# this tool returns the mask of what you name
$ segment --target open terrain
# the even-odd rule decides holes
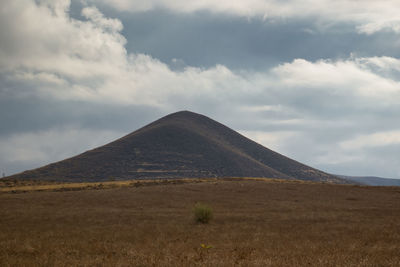
[[[171,182],[118,186],[82,186],[73,190],[59,190],[61,184],[1,184],[1,189],[12,188],[7,192],[0,192],[0,266],[228,266],[400,266],[400,187],[372,187],[261,179],[257,180],[235,179],[208,179],[176,183]],[[215,218],[208,224],[196,224],[192,216],[192,208],[196,202],[206,203],[213,208]],[[46,191],[36,191],[37,186],[57,186]],[[31,190],[18,190],[22,186],[31,186]],[[212,246],[204,249],[201,244]]]

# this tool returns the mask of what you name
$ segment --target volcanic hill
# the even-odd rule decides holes
[[[339,183],[346,183],[345,180],[310,167],[293,160],[262,146],[227,127],[205,116],[187,111],[180,111],[166,116],[142,128],[106,145],[85,152],[74,157],[50,164],[46,166],[11,176],[10,178],[64,181],[100,181],[157,178],[224,177],[262,177],[306,180]]]

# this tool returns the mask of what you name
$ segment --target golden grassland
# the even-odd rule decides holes
[[[185,179],[161,181],[157,180],[70,184],[37,184],[28,182],[16,185],[0,183],[0,266],[400,266],[400,187],[373,187],[314,183],[265,179]],[[213,208],[214,217],[209,224],[194,223],[192,209],[197,202],[202,202]]]
[[[0,179],[0,193],[23,193],[35,191],[74,191],[95,189],[94,190],[115,188],[124,187],[133,187],[157,185],[176,184],[199,183],[210,182],[234,180],[237,181],[247,181],[245,180],[257,181],[287,183],[315,183],[315,182],[296,180],[287,180],[271,178],[251,178],[242,177],[238,178],[190,178],[168,179],[155,179],[133,180],[112,181],[98,182],[78,182],[74,183],[68,182],[37,181],[33,180]]]

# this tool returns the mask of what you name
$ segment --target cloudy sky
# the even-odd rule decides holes
[[[181,110],[189,110],[207,115],[268,147],[304,163],[328,172],[351,175],[369,175],[400,178],[400,6],[397,0],[246,0],[214,1],[206,0],[0,0],[0,171],[8,175],[69,157],[116,139],[166,114]]]

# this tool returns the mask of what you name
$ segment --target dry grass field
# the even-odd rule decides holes
[[[1,185],[0,200],[0,266],[400,266],[400,188],[390,187],[385,188],[269,180],[211,180],[175,183],[128,184],[124,186],[82,186],[71,190],[65,185],[38,191],[38,185]],[[214,217],[209,224],[194,223],[192,209],[198,201],[213,207]],[[21,190],[21,186],[31,186],[31,188]]]

